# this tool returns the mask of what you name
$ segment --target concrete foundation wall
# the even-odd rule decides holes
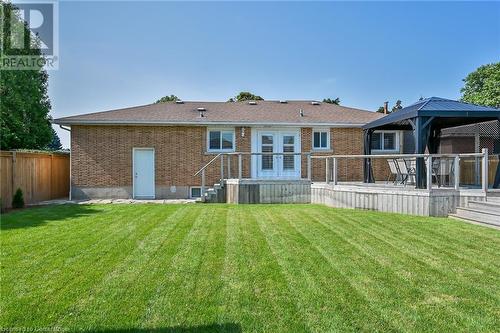
[[[133,191],[132,186],[104,187],[82,187],[72,186],[72,200],[99,199],[133,199]],[[156,199],[189,199],[189,186],[160,186],[156,185],[155,196]]]

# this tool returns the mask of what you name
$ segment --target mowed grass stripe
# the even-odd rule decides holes
[[[428,327],[454,325],[463,326],[466,319],[473,315],[477,318],[491,317],[498,301],[498,285],[488,283],[482,284],[477,282],[482,276],[477,274],[475,279],[469,280],[439,266],[430,264],[419,255],[419,248],[411,252],[403,248],[405,244],[403,239],[399,244],[393,244],[385,239],[380,239],[374,234],[356,233],[357,237],[349,234],[356,227],[366,222],[354,221],[344,216],[336,217],[335,224],[331,223],[333,217],[329,213],[326,217],[315,213],[312,220],[325,226],[333,232],[346,235],[346,239],[351,239],[351,243],[360,248],[364,248],[367,256],[374,256],[381,264],[406,277],[405,282],[400,290],[393,296],[384,301],[385,305],[395,300],[407,299],[407,309],[426,310],[417,312],[418,323],[426,325],[425,327],[415,327],[415,329],[430,329]],[[378,284],[385,280],[381,277],[377,277],[373,290],[387,292],[398,281],[391,281],[383,288]],[[478,308],[470,303],[470,298],[480,296],[485,301],[484,306]],[[364,268],[363,276],[375,271],[364,262],[359,266]],[[398,317],[398,313],[403,314],[397,303],[393,316]],[[323,233],[318,233],[315,237],[318,241]],[[429,314],[427,310],[432,307],[434,311]],[[417,292],[407,294],[410,289]],[[452,326],[448,328],[453,330],[457,328]],[[408,320],[402,317],[402,322]],[[493,278],[487,282],[494,282]]]
[[[219,242],[213,243],[215,239],[215,234],[224,235],[225,210],[214,207],[201,205],[195,208],[199,212],[191,230],[179,246],[178,250],[164,270],[161,278],[162,282],[148,301],[148,308],[141,320],[141,327],[168,327],[204,325],[214,323],[217,319],[216,307],[218,299],[213,297],[217,292],[212,289],[212,293],[204,293],[205,299],[200,300],[198,285],[200,280],[213,278],[201,274],[202,270],[211,269],[203,265],[214,265],[212,274],[220,276],[224,259],[223,255],[216,255],[211,258],[215,261],[204,262],[210,256],[209,251],[220,251],[224,244],[224,238]],[[217,289],[217,280],[212,280],[213,288]]]
[[[232,323],[240,323],[244,332],[304,332],[308,330],[300,311],[296,306],[293,293],[289,288],[288,283],[274,254],[268,246],[265,236],[261,233],[256,220],[252,213],[256,209],[251,206],[244,206],[238,207],[232,206],[228,213],[226,252],[223,275],[224,289],[222,295],[222,301],[224,313],[224,321]]]
[[[323,255],[301,234],[292,228],[287,220],[279,216],[282,210],[271,208],[260,211],[254,210],[260,226],[276,256],[281,263],[281,267],[286,274],[292,290],[297,291],[296,297],[298,306],[310,327],[315,327],[322,331],[357,331],[361,330],[378,331],[393,331],[391,325],[378,315],[377,310],[371,308],[368,300],[363,297],[339,271],[332,267]],[[372,321],[367,321],[366,317],[372,318]]]
[[[76,299],[80,298],[82,289],[90,285],[108,270],[110,261],[99,263],[104,258],[116,256],[122,256],[126,253],[118,249],[116,244],[121,244],[129,238],[141,237],[142,233],[146,232],[155,225],[150,222],[138,225],[137,220],[128,220],[122,216],[124,222],[120,223],[121,219],[113,220],[110,214],[104,219],[93,222],[100,225],[105,219],[107,228],[103,228],[104,234],[89,232],[85,232],[85,236],[79,235],[72,236],[65,246],[60,246],[60,250],[47,257],[42,255],[45,259],[40,263],[36,262],[35,266],[31,268],[24,267],[8,266],[13,271],[3,271],[3,276],[8,281],[13,281],[22,287],[28,284],[18,283],[24,279],[36,284],[36,288],[27,290],[21,293],[17,293],[18,297],[14,297],[10,300],[15,308],[19,309],[19,316],[22,316],[28,325],[43,325],[38,319],[45,318],[52,322]],[[22,313],[23,303],[32,305],[34,309],[28,313]],[[137,210],[137,216],[146,216],[145,220],[149,221],[145,210]],[[133,224],[134,228],[124,228],[127,223]],[[41,300],[45,300],[42,306],[34,306]],[[62,296],[55,299],[54,294]],[[58,300],[58,304],[53,304],[54,300]],[[34,255],[38,252],[33,249]]]
[[[191,230],[200,211],[181,207],[172,216],[165,216],[163,211],[156,209],[155,205],[150,205],[150,210],[158,217],[157,224],[144,238],[139,240],[128,249],[123,249],[127,255],[114,263],[113,267],[103,279],[97,283],[84,299],[74,304],[75,314],[61,318],[58,325],[66,327],[75,322],[85,322],[89,328],[93,327],[106,328],[117,328],[138,327],[147,309],[149,299],[153,296],[172,257],[177,253],[178,249]],[[107,302],[108,299],[120,300],[118,305],[113,302]]]

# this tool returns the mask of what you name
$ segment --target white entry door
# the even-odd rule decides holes
[[[155,199],[155,183],[154,152],[154,148],[133,148],[133,197],[139,199]]]
[[[256,177],[261,178],[288,179],[293,179],[300,178],[301,174],[300,163],[300,155],[259,155],[257,158],[256,168],[257,170]],[[288,131],[257,131],[257,152],[262,153],[296,153],[300,152],[300,136],[298,132]]]

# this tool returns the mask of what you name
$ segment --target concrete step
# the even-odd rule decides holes
[[[465,219],[488,224],[498,226],[500,227],[500,214],[483,210],[463,207],[458,207],[456,214],[453,214],[454,216]]]
[[[500,202],[495,202],[487,201],[489,202],[481,201],[469,201],[467,207],[473,209],[484,211],[492,213],[497,213],[495,214],[500,215]]]

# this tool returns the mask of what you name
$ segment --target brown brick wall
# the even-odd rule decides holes
[[[119,187],[132,185],[132,148],[137,147],[155,147],[155,179],[158,186],[201,186],[201,176],[192,176],[206,163],[216,155],[206,153],[206,127],[170,126],[73,126],[71,136],[72,161],[72,185],[79,187]],[[331,151],[320,153],[324,155],[339,154],[362,154],[362,129],[350,128],[331,128],[330,143]],[[338,172],[339,180],[362,180],[363,164],[360,159],[348,161],[344,160],[339,162]],[[251,152],[251,128],[245,127],[243,137],[241,127],[237,127],[235,131],[236,151]],[[301,128],[302,152],[310,152],[312,148],[312,128]],[[313,180],[325,181],[325,160],[313,160]],[[207,186],[214,184],[220,176],[220,162],[216,161],[207,170]],[[250,177],[250,156],[243,156],[243,177]],[[238,158],[234,155],[231,159],[231,177],[238,177]],[[307,159],[302,157],[302,178],[307,177]],[[226,158],[225,163],[226,177],[228,168]]]
[[[155,179],[157,185],[172,186],[194,186],[201,185],[201,178],[193,176],[203,165],[212,159],[216,154],[206,154],[206,127],[158,126],[72,126],[71,138],[72,160],[72,184],[81,187],[109,187],[132,186],[132,148],[137,147],[150,147],[155,148]],[[241,128],[236,128],[235,132],[236,140],[236,149],[240,151],[250,151],[251,132],[250,128],[246,128],[244,138],[241,137]],[[216,182],[220,175],[220,162],[216,161],[211,167],[207,168],[207,186]],[[237,157],[231,159],[231,167],[233,175],[237,176]],[[249,176],[249,163],[243,163],[244,177]],[[227,173],[227,159],[225,163]]]
[[[330,150],[325,152],[313,151],[314,155],[334,155],[332,154],[342,155],[363,154],[363,133],[362,129],[356,128],[330,128]],[[339,161],[338,170],[338,176],[340,181],[349,181],[362,180],[363,174],[363,163],[361,159],[351,160],[343,159]],[[325,159],[312,159],[312,177],[313,181],[325,181]],[[301,128],[302,148],[302,153],[312,152],[312,128]],[[302,178],[307,177],[307,160],[305,156],[302,159]]]

